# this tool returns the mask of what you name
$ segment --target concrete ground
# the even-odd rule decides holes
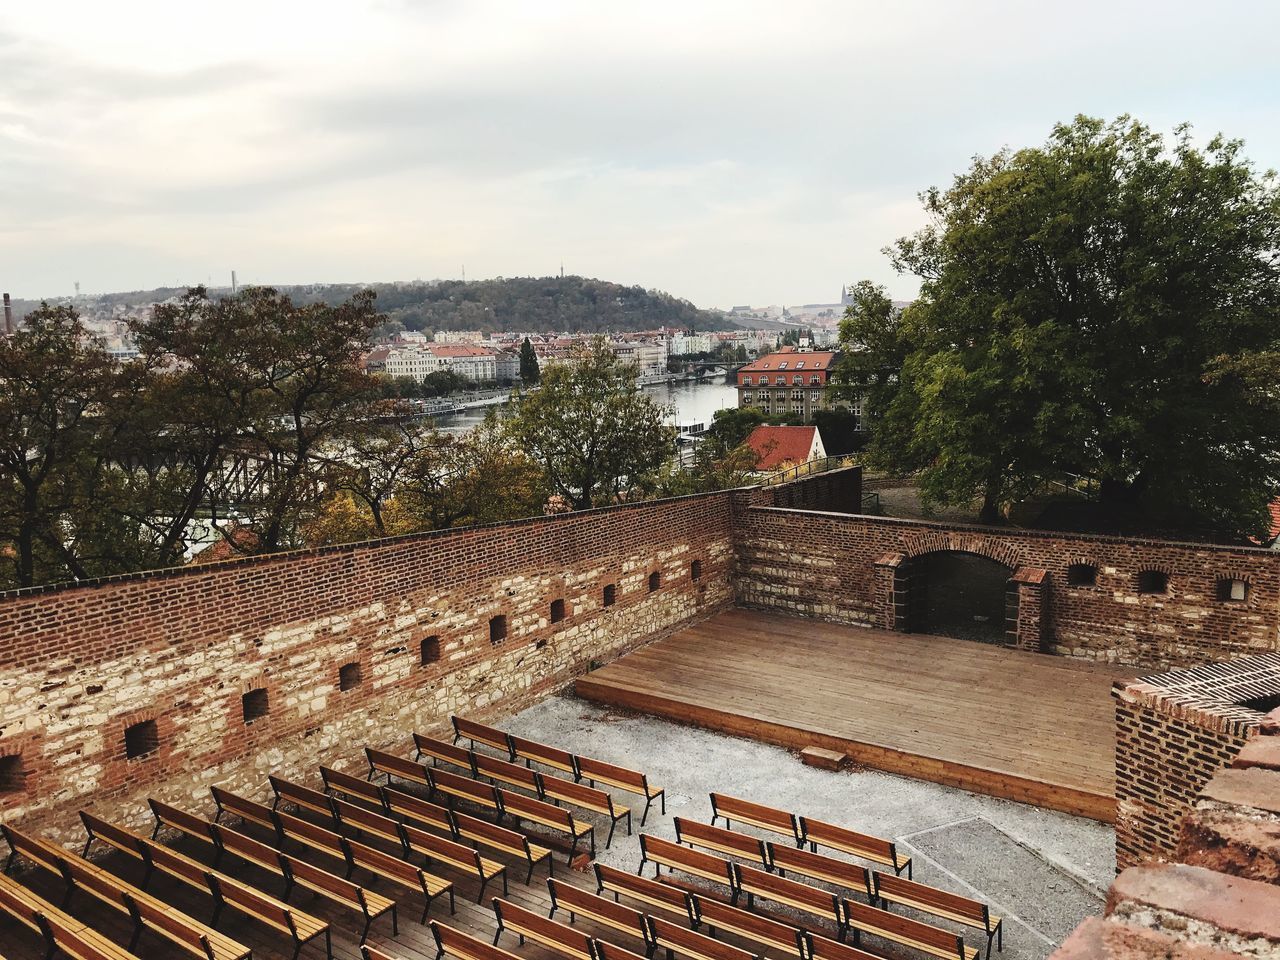
[[[831,773],[802,765],[798,756],[782,748],[642,716],[617,712],[560,693],[543,701],[501,724],[511,732],[642,771],[667,790],[667,817],[652,811],[644,831],[674,839],[671,815],[710,821],[709,791],[723,792],[894,840],[914,861],[914,879],[980,899],[1006,920],[1004,956],[1011,960],[1038,960],[1047,956],[1083,918],[1102,912],[1103,893],[1114,875],[1114,830],[1105,824],[871,770]],[[621,829],[610,850],[598,852],[600,860],[634,872],[639,863],[639,844]],[[976,947],[985,937],[970,931],[965,940]],[[615,792],[617,799],[634,807],[635,796]]]

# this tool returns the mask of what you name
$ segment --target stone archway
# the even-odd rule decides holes
[[[965,550],[943,549],[917,555],[906,561],[909,590],[904,627],[910,632],[935,634],[995,644],[1008,644],[1016,631],[1017,611],[1017,593],[1010,590],[1013,568],[987,555]]]

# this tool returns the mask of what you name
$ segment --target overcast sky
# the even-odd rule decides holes
[[[283,283],[458,277],[541,275],[565,271],[668,290],[704,306],[831,301],[843,283],[871,277],[906,298],[916,283],[891,271],[880,249],[923,223],[916,193],[949,180],[974,154],[1043,141],[1053,123],[1081,112],[1110,118],[1126,111],[1163,130],[1182,120],[1247,140],[1246,152],[1260,167],[1280,167],[1280,2],[829,2],[447,2],[58,2],[0,6],[0,287],[23,297],[120,290],[209,281]]]

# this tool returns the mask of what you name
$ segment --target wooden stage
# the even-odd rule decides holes
[[[1114,711],[1109,692],[1113,680],[1131,675],[1133,670],[948,638],[861,628],[745,610],[731,610],[636,651],[576,681],[577,694],[587,699],[793,748],[816,746],[838,751],[866,766],[1106,821],[1114,821]]]

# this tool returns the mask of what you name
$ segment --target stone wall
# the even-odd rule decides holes
[[[918,521],[794,510],[755,504],[743,510],[735,526],[738,600],[741,604],[845,622],[883,627],[902,622],[901,611],[908,606],[898,594],[912,586],[911,559],[938,550],[966,551],[993,558],[1015,571],[1019,596],[1036,608],[1009,614],[1019,626],[1019,644],[1033,649],[1124,664],[1174,666],[1221,660],[1280,649],[1280,556],[1267,550],[1201,544],[950,525]],[[1244,600],[1220,599],[1219,590],[1233,579],[1245,584]],[[1165,592],[1143,592],[1142,576],[1167,580]],[[1092,583],[1071,582],[1091,570]]]
[[[78,835],[75,812],[84,805],[137,825],[148,795],[178,801],[205,796],[212,782],[261,795],[268,771],[312,780],[317,763],[354,761],[362,744],[401,749],[412,730],[438,728],[451,712],[482,716],[512,713],[601,662],[732,602],[731,493],[722,493],[138,575],[0,595],[0,814],[65,840]],[[563,620],[552,622],[552,601],[563,600]],[[605,586],[614,586],[615,603],[605,606]],[[144,755],[129,759],[127,743]]]

